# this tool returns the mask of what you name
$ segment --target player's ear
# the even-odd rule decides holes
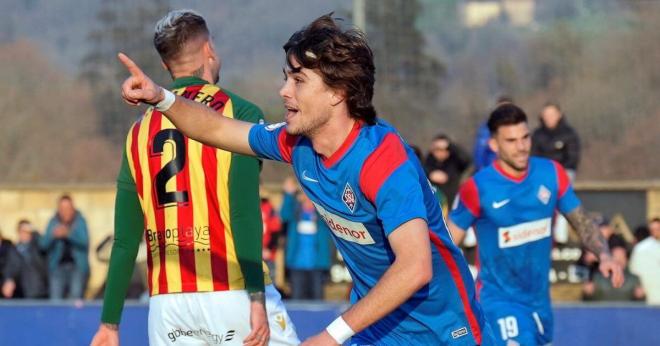
[[[215,60],[218,59],[214,46],[211,40],[207,40],[204,44],[203,46],[203,50],[207,59]]]
[[[169,66],[162,60],[161,59],[161,64],[162,68],[166,70],[166,71],[170,71]]]
[[[338,105],[346,99],[345,92],[342,90],[334,89],[331,98],[331,104],[332,106],[336,106]]]
[[[495,136],[491,136],[488,141],[488,145],[489,147],[493,152],[498,153],[499,148],[498,147],[497,142],[494,137]]]

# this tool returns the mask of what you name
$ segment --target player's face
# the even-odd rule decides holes
[[[287,67],[284,71],[285,75],[285,81],[279,93],[283,100],[286,109],[285,120],[287,124],[287,132],[292,135],[297,135],[312,136],[329,121],[333,104],[333,97],[336,93],[324,83],[322,77],[314,70],[304,68],[293,58],[291,58],[292,68]]]
[[[489,143],[493,151],[497,153],[498,160],[513,169],[521,172],[527,170],[531,148],[531,138],[529,129],[526,121],[522,123],[511,125],[500,126],[495,134],[491,139]]]

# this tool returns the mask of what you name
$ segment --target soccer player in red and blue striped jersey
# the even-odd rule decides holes
[[[460,243],[468,227],[474,226],[478,245],[478,261],[480,269],[477,285],[479,296],[488,320],[499,335],[499,345],[546,345],[552,341],[553,323],[549,289],[550,252],[552,245],[551,222],[556,210],[564,214],[582,237],[586,247],[601,258],[601,270],[606,276],[612,274],[612,284],[618,287],[622,280],[622,270],[610,257],[607,245],[597,229],[585,214],[563,167],[556,162],[542,158],[530,157],[531,141],[526,116],[522,109],[510,103],[499,104],[487,121],[491,136],[489,144],[498,157],[493,164],[481,170],[462,185],[456,207],[451,213],[449,226],[455,242]]]
[[[290,163],[304,190],[332,231],[333,237],[353,277],[352,306],[322,332],[305,341],[303,345],[339,345],[352,337],[351,344],[360,345],[491,345],[494,339],[476,299],[474,284],[461,253],[451,240],[433,191],[418,160],[410,148],[392,127],[378,118],[372,105],[374,74],[373,56],[364,36],[357,30],[343,30],[326,14],[292,36],[284,47],[287,58],[284,87],[279,91],[287,110],[284,124],[257,125],[215,116],[204,107],[167,93],[154,83],[126,56],[119,56],[131,73],[121,89],[127,103],[144,102],[155,105],[187,135],[204,143],[231,151]]]

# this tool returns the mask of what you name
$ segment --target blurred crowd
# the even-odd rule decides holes
[[[29,220],[20,220],[16,226],[17,240],[15,244],[0,235],[0,272],[1,294],[2,298],[52,299],[83,299],[90,273],[89,258],[90,254],[89,233],[84,217],[75,207],[73,199],[66,194],[58,199],[54,214],[41,233]],[[263,257],[276,284],[290,299],[319,300],[327,298],[326,288],[330,280],[331,269],[340,259],[332,243],[330,231],[310,200],[300,189],[294,178],[290,177],[284,180],[280,194],[274,195],[263,194],[261,205],[263,224]],[[636,228],[634,235],[626,240],[607,218],[598,215],[594,220],[609,245],[613,258],[625,268],[625,284],[616,290],[598,270],[598,258],[583,248],[576,266],[581,273],[583,299],[590,301],[645,301],[650,304],[660,304],[660,217]],[[495,160],[495,155],[488,146],[489,132],[484,120],[477,130],[471,154],[444,133],[437,134],[426,147],[426,156],[420,147],[413,147],[428,176],[430,183],[436,188],[438,200],[447,214],[462,181]],[[570,125],[558,103],[549,102],[539,112],[540,125],[532,133],[532,154],[552,159],[563,165],[572,181],[576,177],[580,159],[580,142],[578,134]],[[146,287],[146,248],[143,243],[137,263],[133,283],[129,291],[129,298],[145,297]],[[556,244],[567,244],[570,230],[566,221],[559,214],[552,227]],[[101,261],[108,261],[113,237],[109,236],[94,250]],[[474,262],[475,252],[474,237],[468,234],[462,247],[469,262]],[[507,97],[502,97],[495,104],[513,101]],[[95,296],[100,297],[103,292],[97,292]]]
[[[2,284],[1,291],[3,298],[22,298],[35,299],[48,298],[52,300],[71,299],[82,299],[89,275],[89,234],[86,222],[81,213],[75,208],[73,200],[69,195],[63,195],[58,199],[56,211],[46,226],[43,233],[37,232],[29,220],[20,220],[16,226],[17,240],[16,244],[3,238],[0,244],[0,277]]]

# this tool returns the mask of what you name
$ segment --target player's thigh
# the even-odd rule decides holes
[[[193,345],[242,345],[243,341],[250,331],[249,320],[249,301],[245,291],[223,291],[221,292],[210,292],[167,294],[155,296],[150,299],[149,324],[149,335],[150,345],[170,345],[174,344]]]
[[[499,345],[511,346],[516,345],[532,346],[537,345],[538,328],[531,313],[528,309],[517,306],[510,303],[491,303],[483,305],[484,312]]]
[[[300,344],[295,328],[289,316],[281,299],[281,296],[272,284],[271,285],[266,286],[266,301],[270,332],[270,340],[269,345],[274,346],[296,345]]]

